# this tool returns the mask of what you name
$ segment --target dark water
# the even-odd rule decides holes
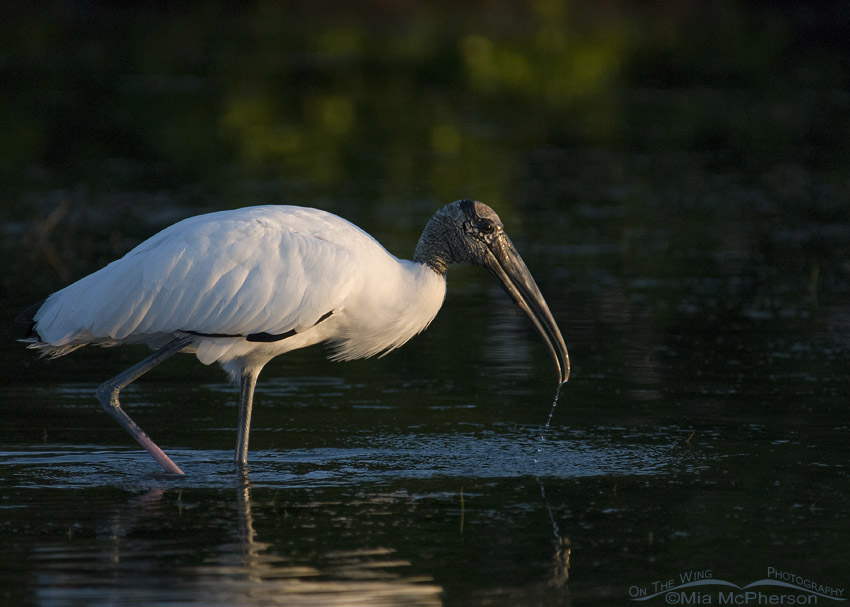
[[[850,413],[850,144],[847,9],[682,4],[676,10],[608,4],[596,9],[542,2],[518,8],[375,5],[357,13],[285,4],[228,9],[205,5],[178,10],[95,11],[86,5],[44,5],[2,21],[0,64],[0,159],[3,265],[0,302],[4,319],[0,423],[0,603],[11,605],[614,605],[717,604],[732,586],[707,585],[664,593],[691,573],[743,587],[762,579],[792,581],[805,590],[758,585],[767,596],[816,597],[820,605],[847,599],[850,528]],[[95,386],[145,356],[145,349],[83,350],[57,361],[40,361],[17,342],[12,319],[25,306],[113,259],[156,230],[189,214],[256,203],[285,202],[326,208],[357,222],[401,257],[411,256],[420,229],[437,206],[466,195],[496,207],[547,299],[570,350],[574,371],[546,428],[556,384],[552,364],[529,324],[484,271],[452,268],[445,307],[428,331],[384,359],[335,364],[318,348],[292,353],[268,365],[258,384],[248,472],[239,476],[231,464],[238,394],[219,371],[186,356],[171,360],[123,392],[126,408],[188,475],[166,476],[97,405]]]

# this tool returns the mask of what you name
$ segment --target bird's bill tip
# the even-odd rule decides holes
[[[529,270],[506,235],[503,242],[490,248],[491,255],[484,264],[499,281],[509,296],[528,317],[546,344],[557,367],[559,387],[568,381],[570,373],[570,364],[568,351],[558,326],[552,315],[546,302]]]

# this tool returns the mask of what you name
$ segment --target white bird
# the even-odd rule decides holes
[[[254,390],[259,372],[273,358],[285,352],[328,341],[334,360],[348,360],[382,354],[399,347],[427,327],[436,315],[445,297],[447,265],[455,261],[483,265],[497,278],[513,301],[523,310],[545,342],[557,366],[560,387],[569,377],[569,358],[561,333],[531,274],[508,237],[496,213],[483,203],[460,199],[439,210],[426,225],[411,261],[398,259],[385,250],[374,238],[344,219],[320,210],[291,206],[261,206],[201,215],[178,222],[140,244],[120,259],[57,292],[21,315],[30,325],[29,346],[50,357],[62,356],[86,345],[109,346],[144,343],[156,350],[151,356],[99,386],[96,393],[101,404],[168,473],[184,473],[119,406],[120,390],[177,352],[194,353],[203,364],[219,363],[241,387],[235,464],[245,466]]]

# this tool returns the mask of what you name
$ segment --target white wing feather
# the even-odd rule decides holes
[[[243,335],[266,332],[274,335],[313,326],[321,317],[343,303],[350,282],[356,275],[365,251],[373,255],[389,255],[372,237],[340,217],[313,209],[280,206],[250,208],[198,216],[172,225],[135,248],[122,258],[51,296],[35,316],[36,328],[43,344],[55,347],[74,347],[88,343],[106,344],[148,340],[152,336],[182,331],[212,334]]]

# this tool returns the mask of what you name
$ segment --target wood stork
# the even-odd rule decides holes
[[[456,261],[485,265],[528,317],[545,342],[557,366],[559,386],[569,379],[569,356],[561,334],[533,278],[492,209],[479,201],[459,200],[437,211],[427,224],[415,250],[413,261],[401,260],[387,252],[374,238],[344,219],[321,210],[291,206],[260,206],[200,215],[176,223],[140,244],[120,259],[57,292],[22,316],[30,323],[29,346],[52,359],[87,345],[109,346],[144,343],[156,350],[151,356],[99,386],[96,393],[101,404],[168,473],[184,473],[122,409],[118,399],[120,390],[177,352],[194,353],[203,364],[219,363],[241,387],[235,464],[246,465],[253,396],[257,378],[264,365],[281,353],[328,341],[334,360],[348,360],[382,354],[400,346],[430,325],[445,298],[447,265]]]

